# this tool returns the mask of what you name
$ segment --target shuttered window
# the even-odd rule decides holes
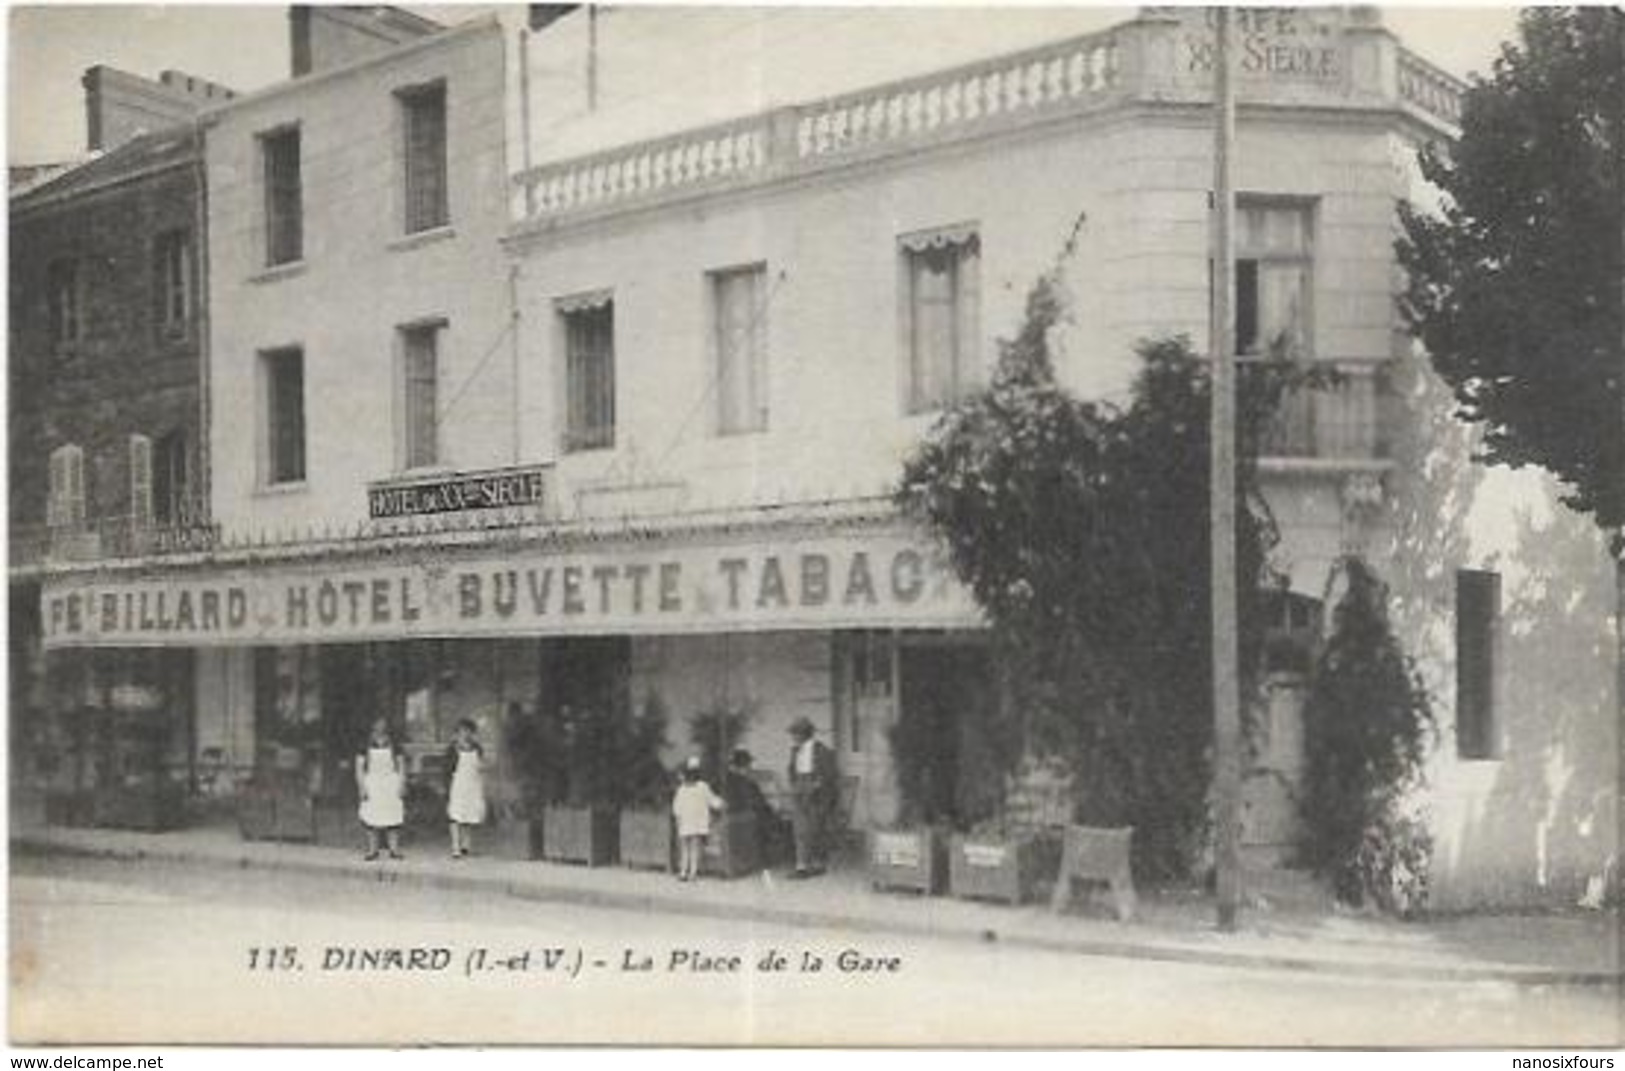
[[[448,188],[446,91],[443,83],[399,93],[404,138],[403,165],[405,232],[409,234],[444,226],[449,222]]]
[[[564,329],[566,357],[566,451],[612,447],[615,436],[614,302],[606,295],[561,302],[560,311]]]
[[[400,333],[402,364],[402,464],[407,469],[431,466],[438,463],[438,349],[439,323],[401,328]]]
[[[1301,203],[1254,202],[1238,200],[1237,213],[1235,282],[1236,290],[1236,353],[1243,355],[1277,355],[1295,358],[1308,357],[1313,256],[1311,206]]]
[[[300,349],[284,349],[261,353],[262,379],[265,392],[264,426],[265,455],[264,482],[271,485],[303,481],[306,476],[306,460],[303,355]]]
[[[49,460],[47,509],[47,525],[54,528],[79,527],[85,522],[85,497],[83,451],[78,445],[69,444],[57,448],[51,454]]]
[[[47,272],[49,322],[52,340],[59,345],[73,343],[80,338],[82,323],[82,282],[79,264],[72,260],[58,260],[49,265]]]
[[[904,405],[909,413],[927,412],[959,400],[981,384],[981,367],[979,337],[979,238],[974,230],[964,227],[903,237],[900,241],[904,273],[903,330],[907,361]]]
[[[300,133],[297,128],[287,128],[260,135],[263,170],[266,264],[271,266],[298,261],[303,257],[301,146]]]
[[[711,273],[712,285],[719,433],[728,434],[765,430],[768,425],[768,378],[766,336],[765,267],[759,266]]]
[[[155,522],[162,525],[182,525],[195,522],[198,518],[194,515],[190,489],[190,466],[186,432],[178,429],[161,437],[153,446],[152,480],[153,514]]]
[[[130,486],[130,517],[136,526],[150,526],[154,518],[153,453],[153,442],[148,436],[136,434],[130,436],[128,444],[128,466]]]
[[[191,316],[191,252],[189,235],[183,230],[172,230],[159,235],[154,247],[153,286],[155,319],[162,333],[169,335],[183,334]]]

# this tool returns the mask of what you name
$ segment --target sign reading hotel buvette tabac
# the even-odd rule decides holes
[[[90,575],[49,579],[41,594],[46,646],[203,646],[384,640],[418,637],[631,634],[843,628],[962,628],[980,625],[980,613],[936,551],[904,534],[869,533],[733,545],[615,548],[529,554],[510,551],[486,558],[422,563],[289,563],[178,572],[174,576],[116,580]]]
[[[477,510],[541,506],[545,500],[546,466],[531,466],[373,483],[368,489],[369,516],[374,520]]]

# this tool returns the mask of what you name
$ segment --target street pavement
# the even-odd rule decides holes
[[[1359,976],[1087,955],[1000,942],[945,941],[922,935],[793,926],[751,919],[694,917],[522,899],[478,889],[384,880],[155,861],[12,855],[10,1031],[15,1042],[226,1043],[542,1043],[988,1045],[1439,1047],[1618,1046],[1623,1038],[1617,987],[1515,984],[1504,981]]]

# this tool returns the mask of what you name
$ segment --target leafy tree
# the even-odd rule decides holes
[[[1422,174],[1447,196],[1438,216],[1403,206],[1399,256],[1410,277],[1402,305],[1411,328],[1425,345],[1438,372],[1452,386],[1462,418],[1483,425],[1482,459],[1515,467],[1537,464],[1569,483],[1566,502],[1611,530],[1625,526],[1625,333],[1622,321],[1625,243],[1625,11],[1600,8],[1526,8],[1520,17],[1520,44],[1504,46],[1489,78],[1476,80],[1465,96],[1461,139],[1452,146],[1431,146],[1422,156]]]
[[[1142,343],[1140,369],[1127,407],[1072,398],[1055,380],[1050,336],[1065,314],[1059,269],[1041,278],[1029,294],[1025,320],[1016,338],[1003,343],[992,385],[946,412],[906,463],[898,504],[938,534],[958,575],[989,617],[998,661],[1012,704],[986,716],[1000,724],[982,738],[1010,742],[996,754],[1006,787],[1023,757],[1059,756],[1074,773],[1076,818],[1091,824],[1135,823],[1140,867],[1151,876],[1181,873],[1192,860],[1205,820],[1212,718],[1208,462],[1209,392],[1206,368],[1183,338]],[[1237,537],[1243,662],[1250,672],[1262,647],[1261,585],[1274,532],[1250,463],[1274,404],[1296,376],[1287,362],[1264,362],[1246,371],[1240,393]]]
[[[1424,829],[1400,810],[1405,793],[1417,783],[1433,725],[1430,699],[1410,659],[1403,653],[1388,621],[1386,588],[1364,562],[1351,557],[1340,564],[1340,576],[1346,587],[1333,612],[1333,629],[1318,660],[1305,706],[1306,770],[1304,808],[1308,862],[1330,880],[1340,900],[1358,905],[1370,898],[1385,906],[1412,908],[1424,897],[1429,846]]]

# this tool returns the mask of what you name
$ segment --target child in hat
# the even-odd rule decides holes
[[[710,830],[711,812],[724,809],[725,804],[701,777],[701,763],[698,757],[692,757],[685,764],[681,772],[681,781],[674,794],[672,810],[676,822],[680,848],[679,881],[691,881],[697,878],[704,844]]]

